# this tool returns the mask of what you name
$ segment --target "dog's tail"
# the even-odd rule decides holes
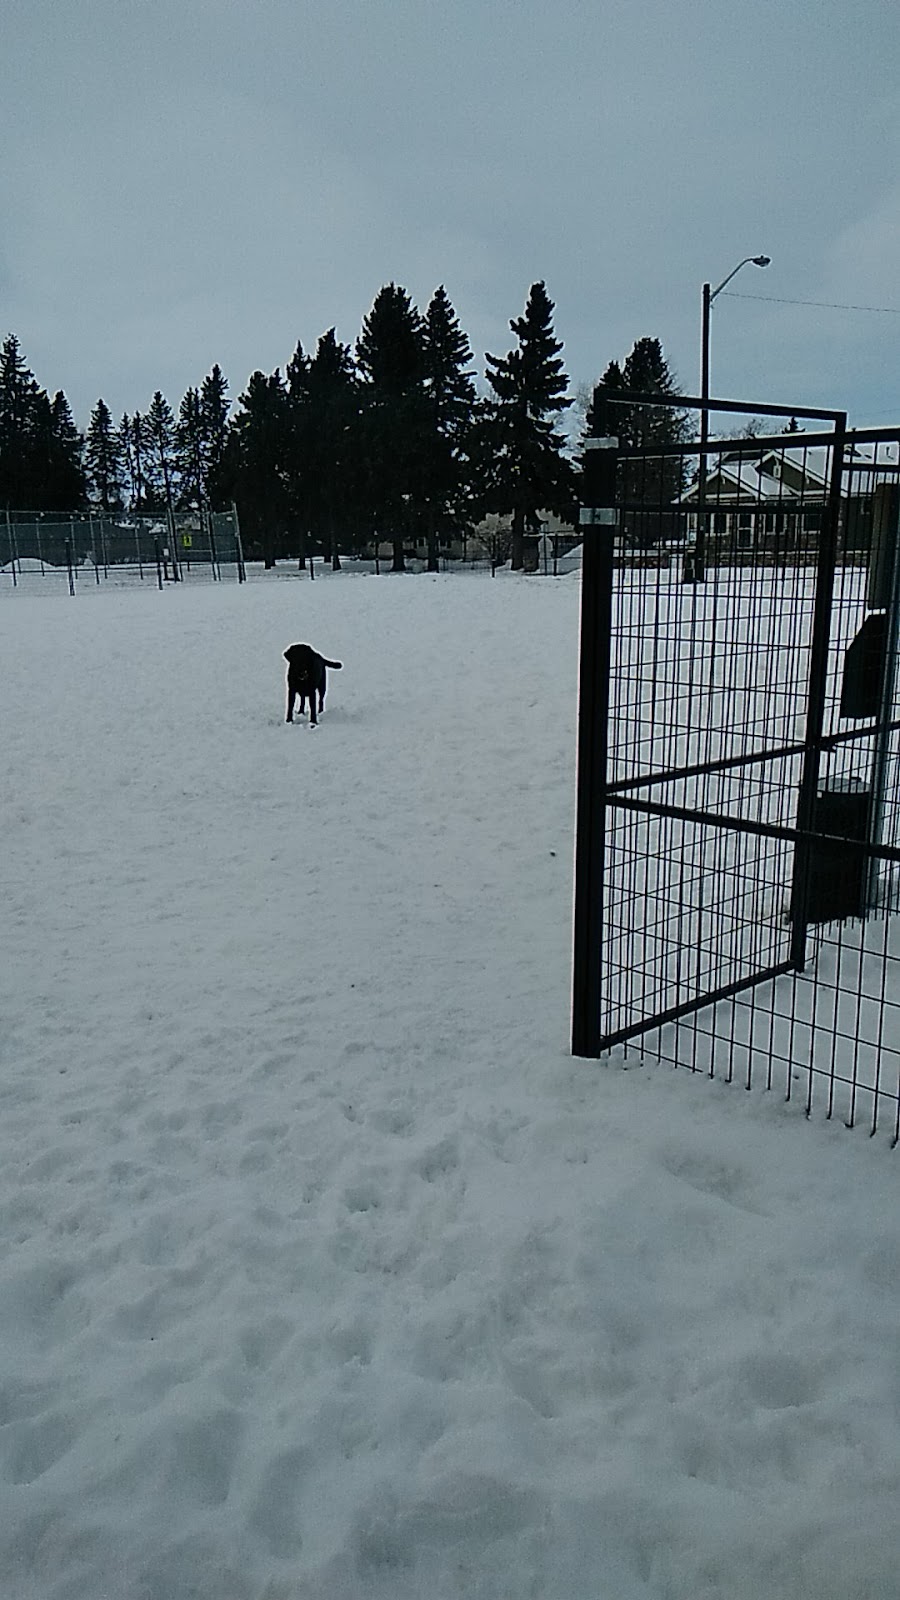
[[[322,658],[326,667],[334,669],[342,669],[342,663],[338,661],[331,661],[326,658]]]

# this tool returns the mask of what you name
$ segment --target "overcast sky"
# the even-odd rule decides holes
[[[41,385],[66,391],[81,426],[101,394],[115,413],[145,408],[156,387],[174,404],[219,361],[236,398],[253,369],[285,366],[299,338],[308,350],[329,326],[350,344],[382,283],[402,283],[422,309],[443,282],[477,354],[505,352],[532,281],[546,280],[573,387],[591,383],[641,335],[657,336],[685,392],[698,390],[701,283],[718,283],[744,255],[769,254],[770,268],[745,267],[712,309],[712,391],[716,396],[847,408],[856,424],[900,422],[900,316],[787,303],[805,300],[900,308],[900,4],[894,0],[325,0],[0,0],[0,330],[15,332]]]

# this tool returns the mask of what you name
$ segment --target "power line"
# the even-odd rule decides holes
[[[775,303],[808,306],[829,309],[835,309],[900,315],[900,308],[868,306],[838,303],[823,302],[748,294],[732,291],[722,291],[725,297],[741,298]]]

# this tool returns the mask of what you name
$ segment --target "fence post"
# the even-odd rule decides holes
[[[16,574],[20,579],[22,575],[21,556],[18,547],[17,529],[20,524],[14,523],[9,523],[9,512],[7,509],[7,518],[10,534],[12,554],[12,564],[14,579],[14,586],[16,586]]]
[[[900,487],[896,484],[881,484],[876,487],[874,501],[876,527],[873,531],[873,553],[877,552],[876,573],[870,573],[868,604],[874,608],[884,607],[886,614],[886,646],[882,667],[872,775],[872,791],[869,830],[869,842],[878,848],[883,842],[885,809],[892,730],[893,710],[897,681],[900,610]],[[869,862],[866,904],[868,910],[877,904],[879,861],[874,855]]]
[[[601,979],[612,614],[618,438],[587,439],[585,446],[580,523],[583,529],[578,726],[572,1024],[572,1054],[583,1057],[595,1057],[600,1053]]]
[[[801,972],[805,969],[812,865],[812,836],[814,832],[819,782],[821,743],[827,691],[830,637],[842,495],[847,413],[837,413],[833,433],[831,475],[818,555],[809,668],[808,706],[797,818],[798,838],[795,851],[791,904],[792,933],[790,959],[795,971]]]
[[[246,574],[236,501],[232,500],[231,504],[237,559],[238,583],[246,582]]]
[[[70,537],[65,540],[65,550],[68,574],[68,580],[70,597],[75,595],[75,584],[72,553],[72,542]]]
[[[210,507],[207,503],[205,510],[212,576],[214,581],[221,581],[221,571],[218,565],[218,558],[215,537],[213,515]]]
[[[92,557],[94,564],[96,586],[100,586],[99,565],[96,547],[96,542],[93,516],[89,516],[89,522],[91,539]]]
[[[10,565],[13,588],[17,587],[16,563],[11,519],[9,506],[7,505],[5,513],[6,520],[8,544],[10,556]]]
[[[163,570],[161,548],[158,536],[154,536],[154,545],[156,561],[158,586],[159,590],[162,591],[164,586],[163,577]]]

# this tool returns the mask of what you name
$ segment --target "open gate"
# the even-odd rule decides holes
[[[895,1138],[900,1124],[900,982],[894,990],[893,876],[900,861],[900,724],[895,717],[900,439],[896,429],[847,434],[844,413],[710,401],[709,411],[791,419],[792,432],[732,439],[653,443],[619,448],[615,397],[610,395],[608,433],[585,450],[573,1021],[573,1053],[591,1057],[630,1044],[678,1064],[751,1082],[762,1064],[769,1088],[781,1063],[788,1095],[804,1075],[809,1106],[816,1078],[827,1076],[829,1114],[841,1083],[851,1123],[863,1092],[872,1104],[874,1129],[885,1100],[891,1102]],[[697,411],[701,402],[681,398],[662,404]],[[628,396],[628,407],[656,405],[661,400]]]

